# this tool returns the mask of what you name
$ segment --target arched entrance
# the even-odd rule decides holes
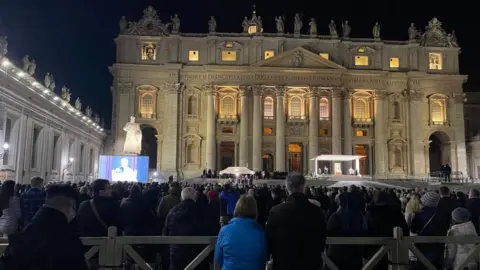
[[[268,172],[273,172],[274,165],[273,164],[273,156],[270,154],[264,154],[263,157],[263,171]]]
[[[158,134],[157,130],[153,127],[149,125],[143,125],[141,126],[142,134],[142,144],[141,155],[150,157],[149,158],[149,168],[152,169],[157,169],[157,140],[156,135],[159,135]]]
[[[220,144],[220,167],[222,170],[227,168],[233,166],[234,162],[235,150],[235,143],[232,141],[222,141]]]
[[[441,165],[447,165],[451,166],[451,160],[450,156],[451,154],[450,143],[450,139],[448,135],[444,132],[440,131],[436,131],[430,135],[429,140],[430,141],[429,148],[429,164],[430,172],[437,172],[441,170]]]
[[[302,148],[300,144],[294,143],[292,143],[288,145],[288,171],[291,172],[301,172],[302,165],[301,162]]]

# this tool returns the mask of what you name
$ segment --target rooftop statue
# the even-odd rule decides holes
[[[247,16],[245,16],[243,21],[242,22],[243,33],[248,33],[249,22]]]
[[[216,32],[217,24],[215,19],[214,16],[211,16],[209,22],[208,21],[209,31],[210,33],[214,33]]]
[[[380,25],[377,21],[375,24],[375,26],[374,24],[372,31],[374,40],[375,39],[380,39]]]
[[[410,25],[409,29],[408,27],[408,33],[409,41],[415,41],[419,38],[420,34],[416,27],[415,28],[415,24],[413,22]]]
[[[334,20],[331,20],[328,26],[329,28],[329,33],[332,38],[337,38],[338,36],[337,28],[335,23]]]
[[[311,18],[309,24],[309,34],[313,36],[316,36],[317,34],[317,24],[315,18]]]
[[[181,22],[178,16],[178,14],[175,14],[174,17],[171,17],[172,25],[172,33],[179,33],[180,29],[180,24]]]
[[[87,106],[85,110],[85,115],[90,118],[91,118],[92,114],[92,110],[90,106]]]
[[[81,99],[77,97],[77,99],[75,101],[75,108],[80,111],[81,111],[82,108]]]
[[[343,32],[342,33],[344,38],[348,38],[350,37],[351,29],[350,25],[348,24],[348,20],[346,20],[342,25]]]
[[[36,63],[35,59],[32,59],[28,68],[27,73],[31,76],[33,76],[35,74],[36,68]]]
[[[44,79],[44,84],[46,88],[50,88],[51,82],[52,84],[52,78],[50,73],[48,72],[47,72]]]
[[[275,17],[277,33],[284,33],[284,21],[282,16],[277,16],[279,17]]]
[[[128,23],[125,16],[122,16],[119,22],[120,33],[122,33],[127,29],[128,25]]]
[[[8,52],[8,41],[6,36],[0,36],[0,57],[5,57]]]
[[[55,80],[53,74],[50,74],[50,80],[51,82],[49,88],[52,92],[54,91],[56,87]]]
[[[294,19],[294,34],[299,35],[303,26],[303,23],[301,18],[299,14],[300,13],[296,13]]]
[[[71,98],[71,94],[69,89],[64,85],[65,86],[62,86],[61,92],[61,96],[62,100],[63,100],[69,103]]]

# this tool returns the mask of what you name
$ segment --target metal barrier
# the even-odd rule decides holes
[[[476,244],[475,248],[471,249],[465,261],[453,270],[462,270],[467,266],[469,261],[473,259],[478,260],[480,252],[480,236],[445,237],[445,236],[438,237],[434,236],[410,236],[404,237],[401,228],[394,228],[394,237],[327,237],[327,245],[376,245],[380,246],[377,252],[363,266],[362,270],[370,270],[374,268],[384,256],[388,256],[390,270],[405,270],[409,269],[409,249],[417,257],[418,261],[424,265],[429,270],[437,270],[418,249],[415,245],[417,243],[444,243],[467,244]],[[88,260],[98,253],[100,270],[105,270],[120,269],[127,255],[132,260],[143,270],[154,270],[132,247],[132,245],[187,244],[202,244],[207,245],[193,261],[189,263],[185,270],[194,270],[214,249],[217,237],[201,236],[191,236],[187,237],[177,236],[116,236],[117,229],[110,226],[107,237],[85,238],[81,238],[84,244],[91,247],[85,254],[85,258]],[[324,252],[322,256],[324,263],[330,270],[338,270],[338,268]],[[0,243],[0,251],[3,253],[7,243]],[[218,270],[221,268],[217,265],[213,265],[213,269]]]

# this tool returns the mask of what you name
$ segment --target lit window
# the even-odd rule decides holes
[[[157,48],[155,44],[151,43],[144,43],[142,46],[142,56],[141,54],[142,60],[156,60],[156,56]]]
[[[268,128],[264,128],[264,133],[263,131],[264,135],[269,135],[273,134],[273,129],[271,128],[266,127]]]
[[[328,101],[326,98],[322,98],[320,99],[319,110],[319,116],[321,120],[327,120],[329,117],[329,106]]]
[[[431,106],[431,118],[433,122],[444,122],[444,120],[443,105],[441,101],[432,101]]]
[[[222,53],[221,57],[222,61],[235,61],[237,60],[236,55],[236,51],[222,51]]]
[[[273,98],[271,97],[266,97],[264,100],[264,119],[273,119],[274,115],[274,108],[273,110],[274,105]]]
[[[235,107],[234,100],[232,97],[229,96],[225,97],[224,97],[222,101],[222,115],[227,117],[236,115],[235,114]]]
[[[150,93],[146,93],[142,95],[140,99],[140,114],[142,118],[152,118],[154,110],[154,96]]]
[[[355,65],[358,66],[367,66],[369,65],[369,61],[368,56],[355,56]]]
[[[264,52],[264,59],[268,59],[274,56],[275,55],[274,51],[270,50],[268,50]]]
[[[329,54],[327,53],[320,53],[319,55],[323,58],[328,60],[329,58]]]
[[[226,48],[233,48],[233,43],[231,42],[226,42],[225,45]]]
[[[358,137],[362,137],[366,136],[366,131],[364,130],[357,130],[356,133],[357,138]]]
[[[359,99],[355,101],[354,106],[354,118],[359,119],[364,119],[368,118],[367,105],[365,101],[360,99]]]
[[[300,117],[302,116],[301,105],[301,99],[298,97],[293,97],[290,102],[290,116],[295,118]]]
[[[189,61],[199,61],[199,54],[198,50],[190,50],[189,53]]]
[[[328,129],[320,129],[319,131],[319,135],[322,136],[328,136]]]
[[[390,57],[390,68],[399,68],[399,58],[397,57]]]
[[[253,34],[257,33],[257,27],[256,25],[252,25],[248,27],[248,32],[249,34]]]
[[[363,53],[367,50],[363,47],[360,48],[359,47],[357,51],[360,53]]]
[[[442,55],[439,53],[429,53],[429,69],[432,70],[442,70],[443,62]]]

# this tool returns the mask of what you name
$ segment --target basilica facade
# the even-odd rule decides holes
[[[149,155],[154,167],[165,175],[178,175],[185,178],[196,177],[205,169],[221,169],[231,166],[245,166],[257,171],[298,171],[306,173],[314,171],[315,165],[311,159],[321,154],[361,155],[358,172],[380,178],[396,178],[423,177],[430,172],[439,171],[441,164],[449,164],[453,171],[467,172],[463,107],[464,97],[462,86],[468,77],[459,74],[459,49],[454,33],[448,34],[438,19],[433,18],[421,32],[412,24],[405,29],[406,41],[389,41],[381,39],[380,24],[372,25],[372,38],[350,38],[351,25],[344,21],[339,32],[333,21],[328,26],[328,36],[318,34],[315,18],[304,26],[300,16],[293,18],[294,34],[285,33],[283,17],[275,18],[276,33],[264,33],[262,19],[254,11],[251,17],[239,23],[243,29],[242,33],[218,33],[214,16],[205,25],[209,32],[203,34],[181,33],[179,16],[173,16],[168,24],[162,22],[154,8],[148,7],[139,21],[129,22],[123,17],[120,23],[120,34],[116,39],[118,60],[110,68],[113,78],[112,153],[121,155],[125,138],[124,126],[133,114],[142,127],[144,141],[142,150],[145,155]],[[356,165],[346,163],[345,168]]]

